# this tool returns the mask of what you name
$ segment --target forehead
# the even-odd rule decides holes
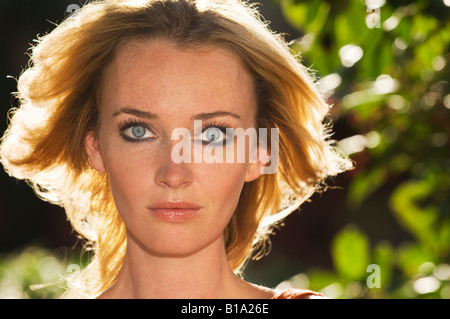
[[[133,40],[120,47],[113,61],[104,74],[104,80],[102,92],[102,100],[103,104],[120,107],[125,106],[133,106],[150,109],[156,111],[173,110],[177,104],[179,111],[192,113],[196,110],[216,107],[232,109],[247,113],[253,113],[256,109],[256,99],[253,81],[252,77],[235,54],[223,48],[208,46],[197,48],[181,48],[170,42],[162,40]]]

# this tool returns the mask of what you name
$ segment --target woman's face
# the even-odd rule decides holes
[[[191,254],[213,243],[222,242],[222,234],[236,207],[244,183],[260,177],[260,169],[257,163],[240,163],[233,161],[207,163],[194,161],[177,163],[173,159],[172,150],[176,144],[180,145],[180,139],[172,140],[172,133],[181,127],[190,131],[193,159],[195,145],[203,150],[208,141],[220,141],[227,136],[221,132],[225,127],[246,129],[255,125],[256,100],[252,78],[232,53],[220,48],[182,49],[167,41],[135,41],[124,45],[118,52],[113,62],[104,73],[99,109],[100,123],[98,132],[90,132],[86,138],[86,148],[93,167],[102,173],[107,173],[117,208],[127,228],[128,241],[133,240],[154,254],[171,255],[182,255]],[[194,131],[194,120],[202,120],[201,132]]]

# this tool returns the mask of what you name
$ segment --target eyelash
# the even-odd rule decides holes
[[[230,128],[230,126],[222,122],[215,122],[215,121],[213,122],[208,124],[202,127],[202,132],[203,132],[210,128],[216,128],[220,129],[223,133],[226,133],[226,129],[229,128]]]
[[[207,129],[212,128],[216,128],[220,130],[225,135],[225,139],[223,143],[223,145],[227,144],[230,142],[231,138],[231,136],[228,136],[227,133],[227,128],[231,128],[230,126],[223,122],[220,122],[214,121],[202,127],[202,133],[204,133]],[[209,144],[209,142],[201,142],[205,145]]]
[[[143,126],[147,128],[149,128],[148,127],[147,123],[135,120],[135,119],[130,118],[119,123],[119,130],[122,131],[134,126]]]
[[[141,126],[148,130],[154,134],[150,126],[146,123],[145,122],[136,120],[132,118],[129,118],[119,123],[118,127],[122,137],[126,140],[132,142],[136,143],[145,141],[145,139],[139,140],[141,139],[134,139],[127,136],[123,134],[124,131],[132,127],[137,126]],[[223,122],[214,121],[212,122],[207,124],[202,127],[202,133],[204,133],[207,129],[212,128],[217,128],[221,131],[226,135],[227,134],[226,130],[227,128],[231,128],[230,126]],[[226,139],[225,141],[225,145],[227,143]]]
[[[126,130],[132,127],[137,126],[141,126],[143,127],[154,134],[151,128],[147,123],[130,118],[128,119],[123,121],[119,123],[118,127],[120,132],[120,134],[125,140],[130,142],[137,143],[145,141],[147,139],[135,139],[131,138],[123,133]]]

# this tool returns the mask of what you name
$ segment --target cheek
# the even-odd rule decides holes
[[[227,210],[232,209],[232,213],[236,206],[245,180],[246,164],[232,164],[223,163],[219,164],[203,164],[197,175],[198,177],[198,182],[204,195],[216,206],[220,205],[223,209]]]
[[[122,213],[130,210],[131,206],[138,204],[148,197],[149,188],[151,187],[153,167],[148,163],[152,163],[152,159],[148,155],[140,154],[129,149],[123,147],[119,150],[109,149],[106,155],[105,165],[107,170],[109,180],[112,193],[118,209]]]

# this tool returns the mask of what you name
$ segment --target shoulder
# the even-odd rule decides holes
[[[318,299],[325,298],[322,294],[311,290],[303,289],[302,289],[291,288],[280,291],[276,291],[272,299]]]

